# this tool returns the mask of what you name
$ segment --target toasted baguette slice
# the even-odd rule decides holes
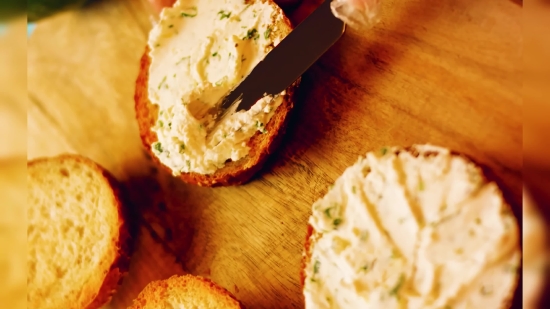
[[[27,237],[28,254],[27,261],[27,308],[34,309],[85,308],[90,309],[98,308],[108,302],[128,268],[130,237],[128,227],[123,215],[123,208],[117,183],[109,173],[97,164],[86,158],[76,155],[61,155],[56,157],[36,159],[28,162],[28,174],[27,178],[29,199],[27,213],[28,218]]]
[[[372,152],[347,169],[325,196],[313,205],[308,227],[302,264],[301,282],[303,286],[306,308],[318,308],[321,302],[333,308],[510,308],[518,280],[521,253],[519,245],[519,228],[509,206],[504,200],[496,184],[486,180],[480,168],[467,159],[446,149],[429,145],[416,145],[409,148],[385,148],[379,152]]]
[[[279,145],[287,126],[289,113],[294,105],[295,91],[299,84],[300,78],[294,83],[288,87],[281,103],[270,120],[265,126],[267,133],[256,132],[247,143],[250,150],[247,156],[235,162],[228,160],[223,167],[210,174],[201,174],[193,172],[180,174],[179,177],[185,182],[198,185],[211,187],[218,186],[240,185],[250,180],[256,172],[260,170],[270,154],[274,152]],[[149,47],[147,47],[141,59],[139,73],[136,83],[136,88],[134,96],[136,115],[142,142],[154,161],[165,167],[167,171],[172,172],[170,168],[162,164],[151,150],[151,145],[159,140],[157,135],[152,129],[158,119],[158,106],[151,103],[148,97],[148,87],[149,69],[151,62],[149,55]],[[291,23],[280,8],[271,0],[250,0],[246,3],[252,3],[256,1],[261,1],[274,7],[275,11],[282,17],[282,21],[272,25],[271,37],[284,38],[292,29]]]
[[[231,293],[207,279],[199,276],[188,275],[180,276],[175,275],[165,280],[154,281],[148,284],[133,302],[133,304],[127,309],[154,309],[161,308],[170,309],[189,308],[218,309],[245,308],[234,297]]]

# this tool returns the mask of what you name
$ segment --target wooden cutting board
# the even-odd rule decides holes
[[[465,0],[443,1],[434,0],[382,1],[381,22],[373,30],[359,31],[349,28],[343,38],[304,75],[295,110],[283,143],[262,171],[248,184],[239,187],[203,188],[184,184],[152,166],[140,144],[133,106],[134,83],[138,70],[138,61],[144,49],[150,22],[140,1],[111,0],[99,2],[80,11],[65,13],[39,23],[28,44],[28,83],[30,106],[28,110],[28,158],[74,152],[88,156],[108,168],[129,190],[136,211],[142,219],[142,232],[129,276],[109,308],[125,308],[148,281],[184,272],[207,276],[236,295],[248,308],[301,308],[302,302],[299,278],[302,249],[311,204],[325,193],[332,182],[361,155],[388,145],[409,145],[415,143],[434,143],[464,153],[485,166],[493,177],[502,185],[516,212],[520,213],[522,180],[522,118],[521,83],[518,65],[521,61],[521,7],[510,1],[495,0],[475,1]],[[319,0],[304,0],[303,4],[290,14],[295,23],[318,5]]]

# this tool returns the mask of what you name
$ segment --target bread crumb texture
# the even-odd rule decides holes
[[[125,269],[124,263],[125,253],[121,252],[120,242],[125,241],[127,237],[117,190],[113,187],[114,181],[107,172],[91,160],[75,155],[62,155],[54,158],[41,158],[28,162],[28,203],[27,214],[28,218],[27,233],[28,252],[27,259],[27,298],[28,308],[38,309],[81,308],[98,308],[109,299],[118,284]]]
[[[165,280],[153,281],[147,285],[134,301],[132,305],[128,309],[202,309],[244,308],[228,291],[205,278],[198,276],[187,275],[181,276],[177,275]]]

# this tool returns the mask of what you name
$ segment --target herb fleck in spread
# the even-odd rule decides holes
[[[166,77],[167,78],[165,75],[160,83],[159,83],[158,88],[159,90],[166,81]]]
[[[162,153],[163,151],[162,146],[160,142],[157,142],[153,144],[154,151],[155,149],[157,152]]]
[[[255,40],[259,38],[259,35],[257,29],[253,28],[253,29],[248,30],[246,36],[242,39],[253,39]]]
[[[391,289],[389,293],[391,297],[392,296],[397,297],[400,289],[401,289],[405,281],[405,277],[404,274],[401,274],[399,277],[397,284]]]
[[[223,20],[225,18],[229,18],[231,16],[231,12],[226,11],[222,10],[221,9],[218,13],[220,16],[220,18],[218,19]]]
[[[192,7],[181,11],[180,16],[183,17],[196,17],[198,13],[198,11],[197,7]]]

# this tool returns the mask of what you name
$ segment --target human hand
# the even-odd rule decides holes
[[[378,14],[379,0],[332,0],[331,7],[332,11],[335,16],[351,26],[358,28],[369,27],[378,21]]]
[[[158,13],[165,7],[169,7],[173,5],[175,1],[176,0],[146,0],[149,1],[155,11]]]

